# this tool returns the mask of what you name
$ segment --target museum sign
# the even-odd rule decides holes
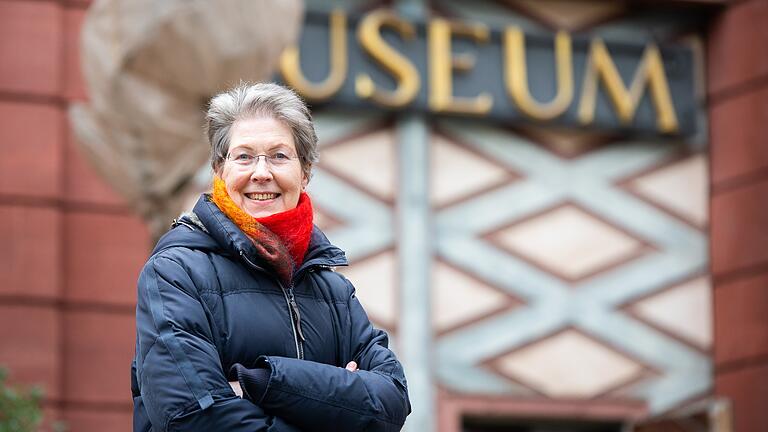
[[[316,106],[326,104],[356,108],[376,108],[396,111],[418,110],[437,115],[475,116],[510,124],[534,122],[646,134],[687,135],[696,130],[696,106],[693,50],[689,46],[641,41],[634,43],[611,41],[598,37],[581,37],[565,32],[528,34],[518,27],[491,28],[483,23],[435,18],[422,22],[410,21],[387,9],[380,9],[361,16],[348,16],[343,10],[326,13],[308,12],[298,45],[284,51],[280,64],[280,77]]]

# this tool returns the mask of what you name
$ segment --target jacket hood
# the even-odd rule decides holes
[[[174,227],[161,237],[151,254],[153,255],[172,247],[181,247],[235,256],[244,255],[254,262],[262,262],[251,241],[209,198],[208,194],[202,194],[195,205],[192,213],[183,214],[179,219],[174,221]],[[348,264],[345,254],[341,249],[331,244],[325,235],[318,227],[314,225],[307,251],[302,265],[297,271],[312,265],[337,266],[344,266]]]

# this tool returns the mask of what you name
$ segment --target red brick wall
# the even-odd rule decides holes
[[[135,280],[150,247],[149,234],[140,220],[132,214],[120,198],[95,175],[73,140],[65,112],[71,102],[87,99],[79,67],[79,32],[89,1],[0,0],[0,240],[0,364],[10,370],[13,383],[37,383],[44,387],[46,411],[49,417],[66,421],[71,431],[131,431],[131,410],[129,368],[133,353],[134,331]]]
[[[13,382],[41,384],[46,389],[45,407],[51,417],[65,419],[73,432],[131,430],[128,366],[133,352],[133,313],[136,275],[150,247],[147,229],[84,161],[70,131],[65,111],[71,102],[87,98],[79,69],[79,32],[88,0],[0,0],[0,259],[0,364],[11,369]],[[710,117],[712,199],[711,206],[712,270],[715,286],[715,332],[716,392],[733,399],[736,432],[748,432],[768,423],[768,412],[761,406],[768,397],[768,132],[768,6],[768,0],[747,0],[734,3],[713,23],[708,44],[708,89]]]
[[[732,399],[735,432],[749,432],[767,429],[768,413],[764,406],[768,396],[768,0],[734,2],[714,22],[709,35],[708,50],[708,84],[711,148],[711,264],[714,281],[715,321],[715,393]]]

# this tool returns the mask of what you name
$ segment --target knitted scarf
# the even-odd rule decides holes
[[[225,182],[219,177],[215,175],[211,199],[218,208],[244,232],[253,243],[258,253],[261,257],[278,276],[283,283],[290,284],[293,275],[294,269],[301,265],[308,247],[313,227],[313,212],[310,197],[302,191],[296,208],[260,218],[255,218],[249,215],[234,202],[227,192]]]

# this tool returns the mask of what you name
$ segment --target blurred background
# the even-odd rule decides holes
[[[768,0],[506,0],[300,1],[0,0],[0,367],[8,372],[7,387],[41,387],[42,430],[131,431],[130,363],[133,356],[136,278],[156,240],[199,193],[209,190],[211,176],[201,123],[207,99],[240,80],[277,80],[293,87],[310,102],[318,131],[321,160],[310,183],[316,222],[350,257],[350,267],[337,269],[353,281],[372,321],[391,335],[391,345],[405,365],[414,410],[405,426],[410,432],[768,431],[768,227],[768,26]]]

